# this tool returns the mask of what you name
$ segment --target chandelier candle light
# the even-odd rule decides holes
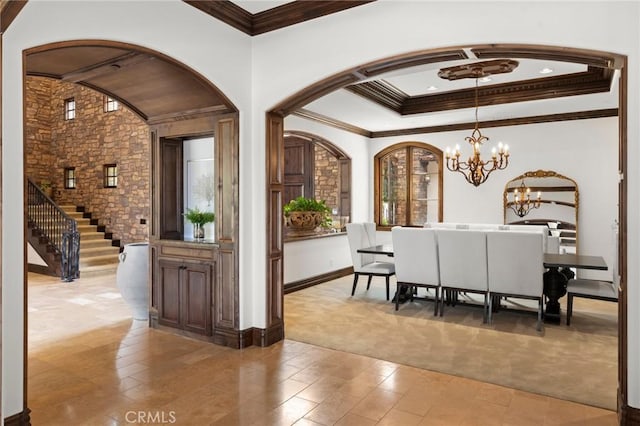
[[[519,188],[515,188],[514,191],[513,202],[508,204],[514,213],[520,217],[526,216],[532,209],[536,209],[540,207],[541,201],[541,193],[542,192],[538,191],[536,200],[532,201],[530,195],[531,191],[530,188],[526,187],[523,180]]]
[[[472,146],[473,152],[467,161],[460,161],[461,152],[458,144],[453,152],[447,146],[446,153],[446,165],[449,170],[460,172],[468,182],[477,187],[486,181],[490,173],[496,170],[503,170],[508,166],[509,158],[509,146],[499,143],[497,150],[493,147],[491,159],[486,161],[482,159],[480,149],[483,143],[490,139],[483,136],[479,128],[478,113],[478,79],[494,74],[510,72],[517,67],[518,62],[511,60],[494,60],[463,65],[441,69],[438,74],[441,78],[452,80],[463,78],[475,78],[476,82],[475,89],[475,126],[471,136],[464,138]]]

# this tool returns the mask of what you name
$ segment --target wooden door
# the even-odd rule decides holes
[[[178,240],[182,239],[183,231],[183,215],[182,217],[183,200],[182,140],[174,139],[160,138],[160,165],[161,169],[160,178],[160,189],[159,193],[160,201],[160,238]]]
[[[295,137],[287,137],[284,143],[284,198],[283,202],[286,204],[291,200],[301,196],[310,198],[314,198],[314,151],[313,142]]]
[[[182,300],[184,316],[183,323],[185,330],[201,334],[208,335],[212,335],[211,306],[211,266],[206,264],[190,263],[185,263],[182,272]]]
[[[159,324],[172,327],[181,328],[181,283],[182,262],[160,259],[158,262],[159,269],[158,274],[158,320]]]

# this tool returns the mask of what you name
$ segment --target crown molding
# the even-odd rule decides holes
[[[229,0],[220,0],[216,1],[206,0],[183,0],[184,2],[229,25],[251,36],[258,35],[303,22],[375,1],[376,0],[322,1],[294,1],[254,14],[247,11]]]

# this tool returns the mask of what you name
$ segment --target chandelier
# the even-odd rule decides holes
[[[539,208],[541,203],[541,192],[538,191],[536,200],[531,200],[530,188],[526,187],[523,179],[520,187],[514,189],[513,198],[513,202],[507,204],[516,215],[520,217],[524,217],[533,209]]]
[[[518,61],[508,60],[495,60],[446,68],[442,69],[438,74],[442,78],[453,80],[461,78],[475,78],[476,82],[475,89],[475,126],[471,136],[465,138],[473,150],[467,161],[460,161],[461,152],[458,144],[453,152],[447,146],[446,153],[446,164],[449,171],[461,172],[467,181],[476,187],[485,182],[492,171],[505,169],[508,165],[509,155],[508,145],[499,144],[497,152],[493,147],[491,159],[487,160],[482,159],[480,149],[483,143],[490,139],[483,136],[479,128],[478,111],[478,79],[493,74],[510,72],[518,65]]]

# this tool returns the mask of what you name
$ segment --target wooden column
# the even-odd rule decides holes
[[[283,129],[284,121],[283,116],[268,112],[267,117],[266,153],[267,173],[267,198],[266,202],[267,252],[266,327],[260,338],[260,344],[263,346],[272,344],[284,338],[283,308],[283,216],[284,174],[284,142]]]

